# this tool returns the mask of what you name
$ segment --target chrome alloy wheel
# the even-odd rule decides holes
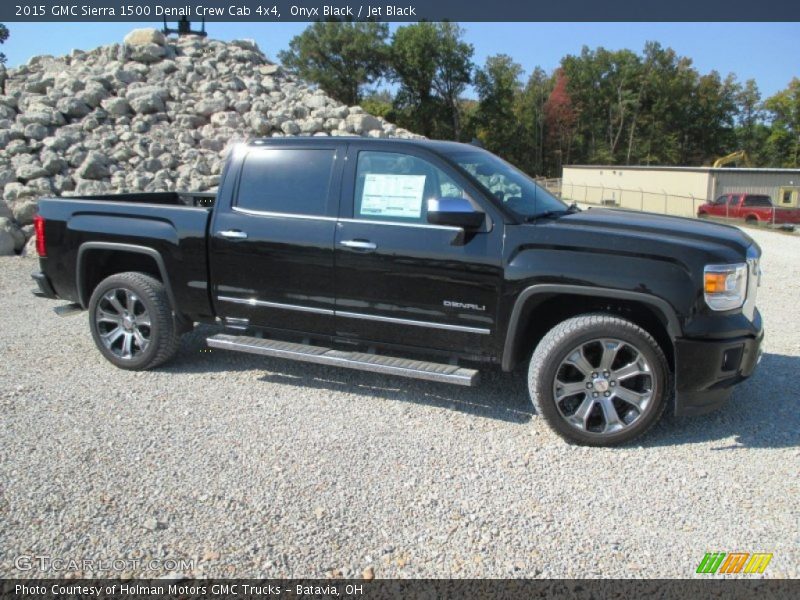
[[[151,331],[151,320],[148,311],[140,298],[133,291],[123,288],[114,288],[105,293],[97,304],[94,316],[100,338],[105,347],[118,357],[129,360],[139,356],[145,351],[150,343]]]
[[[560,414],[571,426],[591,434],[609,434],[621,431],[631,426],[642,416],[653,399],[655,384],[652,368],[640,350],[630,343],[617,339],[604,338],[584,342],[569,352],[558,367],[553,385],[554,400]]]

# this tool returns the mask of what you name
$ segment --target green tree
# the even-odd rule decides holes
[[[461,96],[471,80],[473,47],[462,39],[463,31],[457,24],[446,22],[433,23],[422,22],[398,28],[393,37],[391,48],[391,61],[393,76],[400,86],[395,102],[400,113],[400,124],[427,136],[458,139],[461,135]]]
[[[772,121],[769,135],[766,142],[768,153],[774,165],[792,168],[800,167],[800,79],[794,77],[786,89],[772,96],[765,101],[764,106],[770,114]]]
[[[479,99],[479,105],[474,115],[477,138],[491,151],[499,154],[508,160],[518,165],[524,163],[521,151],[524,147],[519,135],[519,127],[516,117],[517,100],[522,88],[520,81],[523,71],[520,65],[507,55],[499,54],[487,58],[484,67],[476,72],[474,82]]]
[[[5,25],[0,23],[0,44],[5,43],[9,36],[9,30]],[[4,53],[0,52],[0,64],[5,64],[8,59]]]
[[[5,94],[5,84],[6,76],[5,65],[7,58],[4,53],[0,52],[0,94]],[[0,24],[0,44],[5,43],[9,36],[9,32],[7,28],[4,24]]]
[[[755,81],[751,78],[742,85],[736,96],[737,112],[735,129],[737,149],[746,151],[753,165],[766,165],[768,160],[765,154],[766,144],[770,130],[764,122],[765,114],[760,92]]]
[[[568,91],[578,115],[578,126],[580,133],[577,139],[578,150],[590,163],[610,163],[623,162],[631,143],[630,133],[638,116],[643,84],[642,60],[631,50],[609,51],[601,47],[593,51],[585,46],[579,56],[567,56],[562,61],[562,68],[568,84]]]
[[[542,175],[551,172],[554,168],[546,153],[546,148],[548,131],[545,111],[548,100],[552,94],[557,78],[557,74],[550,76],[541,67],[536,67],[531,74],[523,90],[517,97],[515,112],[521,129],[520,133],[523,143],[529,151],[525,154],[526,161],[519,165],[531,174]]]
[[[361,102],[361,106],[367,112],[373,115],[383,117],[394,122],[396,117],[393,105],[393,98],[390,92],[386,90],[382,90],[366,94]]]
[[[688,99],[686,115],[682,122],[683,136],[680,161],[684,164],[711,164],[715,158],[725,155],[735,149],[734,119],[736,112],[736,104],[735,100],[739,87],[731,74],[723,80],[715,70],[708,74],[698,76],[693,92]]]
[[[378,80],[385,74],[388,58],[388,27],[385,23],[365,22],[325,21],[313,23],[299,35],[293,38],[289,44],[290,50],[279,52],[279,58],[286,67],[296,71],[300,77],[317,84],[328,94],[341,102],[351,105],[358,104],[362,96],[363,87]]]
[[[737,141],[734,121],[738,111],[737,99],[741,88],[732,75],[723,79],[716,71],[702,76],[693,66],[690,60],[654,42],[647,42],[641,56],[629,50],[611,51],[600,48],[594,50],[584,47],[579,55],[568,55],[561,61],[562,69],[568,82],[568,93],[577,116],[572,155],[574,161],[598,164],[633,164],[637,163],[684,164],[703,164],[735,148]]]

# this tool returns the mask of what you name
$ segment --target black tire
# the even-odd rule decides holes
[[[646,432],[660,419],[671,397],[671,375],[665,355],[653,337],[642,328],[625,319],[603,314],[587,314],[565,320],[547,333],[536,347],[529,366],[528,385],[532,402],[536,410],[556,433],[569,442],[589,446],[612,446],[629,442]],[[606,372],[602,366],[606,351],[614,354]],[[627,402],[627,398],[647,398],[642,407]],[[590,366],[593,372],[583,375]],[[627,358],[631,359],[630,365],[624,362]]]
[[[146,370],[159,366],[172,358],[179,348],[180,336],[179,329],[164,284],[151,276],[136,272],[125,272],[107,277],[95,289],[88,304],[90,327],[95,344],[105,358],[117,367],[129,370]],[[114,343],[107,343],[114,336]],[[126,310],[117,310],[117,305]]]
[[[745,222],[746,224],[754,227],[759,225],[759,221],[757,217],[751,215],[751,216],[746,217]]]

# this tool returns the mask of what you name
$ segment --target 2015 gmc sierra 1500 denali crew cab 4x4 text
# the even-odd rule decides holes
[[[41,272],[34,275],[44,296],[67,299],[88,310],[91,333],[101,353],[112,363],[126,369],[151,369],[172,357],[181,333],[200,323],[221,323],[226,330],[207,339],[212,347],[466,385],[477,382],[479,363],[495,364],[507,371],[528,360],[528,388],[536,409],[563,438],[586,445],[610,445],[633,439],[655,423],[669,404],[677,414],[697,414],[719,406],[757,364],[763,332],[755,301],[760,275],[758,245],[737,228],[694,220],[607,209],[581,211],[558,200],[506,162],[477,147],[448,142],[325,138],[255,140],[232,148],[216,194],[136,194],[41,200],[36,226]]]

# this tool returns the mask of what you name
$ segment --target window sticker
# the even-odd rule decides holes
[[[366,174],[365,178],[360,213],[362,215],[407,218],[419,218],[421,214],[426,175]]]

